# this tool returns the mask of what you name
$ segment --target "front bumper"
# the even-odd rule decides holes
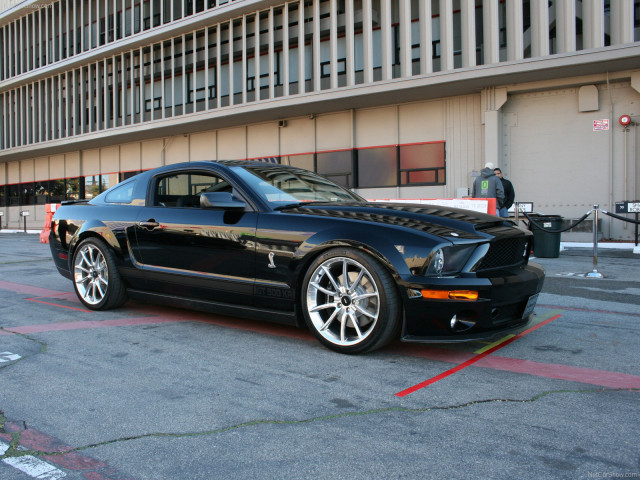
[[[544,281],[544,270],[539,264],[531,263],[522,268],[503,270],[486,277],[427,278],[419,282],[411,281],[403,285],[404,319],[401,339],[405,341],[434,343],[471,341],[490,338],[516,330],[527,324],[531,317],[533,308]],[[467,300],[436,300],[419,297],[413,298],[406,292],[419,291],[423,289],[440,290],[474,290],[479,292],[479,298],[473,301]]]

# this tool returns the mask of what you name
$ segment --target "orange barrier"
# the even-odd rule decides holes
[[[45,207],[46,216],[44,224],[43,229],[40,234],[40,243],[49,243],[49,237],[52,219],[54,214],[57,209],[61,204],[46,204]]]

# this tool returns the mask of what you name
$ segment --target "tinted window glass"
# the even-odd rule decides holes
[[[282,157],[282,164],[296,167],[311,171],[314,171],[314,154],[301,154],[299,155],[291,155]]]
[[[400,159],[401,181],[402,185],[416,184],[439,185],[443,185],[446,183],[445,170],[445,142],[437,142],[433,143],[412,145],[405,145],[400,147]]]
[[[9,206],[16,206],[20,205],[20,185],[18,184],[8,185]]]
[[[100,194],[100,175],[96,175],[94,176],[90,176],[84,177],[84,188],[85,186],[84,197],[86,199],[92,199]]]
[[[362,199],[351,192],[327,179],[304,170],[279,168],[241,167],[231,167],[234,171],[246,181],[254,191],[273,206],[277,207],[294,203],[301,203],[314,201],[325,202],[345,202],[362,201]]]
[[[358,159],[358,188],[376,187],[397,186],[397,179],[398,175],[397,168],[397,147],[383,147],[377,148],[361,149],[357,151]]]
[[[135,184],[135,181],[130,181],[116,186],[111,189],[106,195],[105,201],[108,203],[120,203],[127,204],[132,202],[133,196],[133,192]]]
[[[36,182],[34,191],[35,195],[35,203],[39,205],[43,205],[44,204],[49,203],[49,181],[44,181],[42,182]]]
[[[50,203],[61,203],[65,198],[65,179],[59,179],[57,180],[49,180],[49,195]]]
[[[154,206],[173,207],[200,208],[200,201],[199,194],[205,192],[231,192],[231,185],[222,178],[212,174],[194,173],[180,173],[159,178],[156,182],[154,202]]]
[[[70,178],[66,180],[66,200],[76,200],[81,198],[81,188],[85,185],[80,181],[83,179],[79,178]]]
[[[31,205],[35,204],[35,183],[24,183],[20,185],[21,191],[21,205]]]
[[[354,180],[352,160],[352,150],[343,150],[345,151],[323,152],[317,153],[317,173],[329,179],[342,186],[349,187],[354,187]]]

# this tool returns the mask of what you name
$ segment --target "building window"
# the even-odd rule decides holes
[[[72,178],[66,179],[66,199],[71,200],[76,200],[84,197],[84,184],[81,177],[76,178]]]
[[[398,158],[397,147],[393,146],[391,147],[368,148],[357,150],[358,180],[358,188],[385,187],[393,187],[398,185]]]
[[[143,172],[141,171],[143,170],[136,170],[138,171],[133,171],[121,172],[120,175],[120,179],[119,177],[120,182],[121,182],[127,179],[131,178],[136,175]]]
[[[49,203],[60,203],[66,199],[65,194],[66,190],[65,185],[66,182],[65,179],[60,179],[56,180],[49,180]]]
[[[400,160],[399,170],[400,174],[400,185],[446,185],[445,152],[445,142],[434,142],[421,144],[403,145],[399,146]]]
[[[34,191],[35,199],[35,205],[43,205],[49,202],[49,181],[43,181],[41,182],[36,182]]]
[[[84,177],[84,199],[90,199],[94,198],[99,195],[100,191],[100,175],[93,176],[88,176]]]
[[[315,171],[315,161],[314,154],[299,154],[295,155],[291,155],[283,156],[281,163],[284,165],[289,165],[295,167],[300,168],[311,171]]]
[[[8,206],[16,206],[20,205],[20,184],[13,184],[7,186],[8,194]]]
[[[316,172],[325,177],[344,187],[350,188],[354,188],[353,150],[340,150],[342,151],[320,152],[316,154]]]
[[[35,183],[24,183],[20,185],[21,198],[20,203],[22,205],[35,205]]]

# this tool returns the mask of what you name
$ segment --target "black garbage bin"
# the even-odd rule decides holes
[[[544,230],[558,230],[562,228],[562,217],[558,215],[549,215],[536,214],[528,216],[532,219],[542,228],[538,228],[538,226],[532,222],[529,224],[534,236],[534,244],[533,253],[535,257],[544,258],[559,258],[561,233],[553,233]]]

